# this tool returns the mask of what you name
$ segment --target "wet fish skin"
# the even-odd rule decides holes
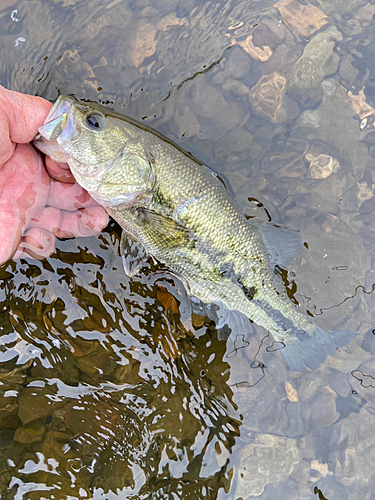
[[[146,126],[95,103],[79,102],[71,97],[60,96],[34,141],[35,146],[55,160],[67,162],[78,183],[90,193],[124,229],[122,245],[129,253],[124,258],[124,265],[128,275],[135,275],[150,254],[165,264],[181,278],[191,296],[206,304],[218,304],[220,309],[215,318],[220,327],[226,322],[237,333],[245,333],[246,323],[244,316],[267,329],[279,344],[283,355],[293,370],[315,369],[340,347],[348,343],[356,334],[338,329],[329,335],[297,309],[287,296],[280,279],[274,272],[275,265],[284,266],[299,251],[301,244],[299,236],[270,227],[257,226],[247,221],[219,178],[209,169],[162,135]]]

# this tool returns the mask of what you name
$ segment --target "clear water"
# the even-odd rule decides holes
[[[305,246],[292,262],[286,277],[291,296],[327,331],[339,327],[358,332],[358,337],[315,372],[302,374],[290,372],[279,354],[267,349],[272,342],[263,329],[254,325],[252,335],[219,341],[213,324],[194,316],[195,331],[187,331],[180,322],[181,285],[160,265],[131,280],[124,275],[119,254],[120,228],[112,222],[99,237],[59,241],[55,254],[41,262],[29,260],[11,261],[0,267],[0,494],[3,499],[194,499],[367,500],[375,498],[375,384],[373,304],[375,223],[374,166],[375,74],[374,5],[363,0],[310,2],[297,0],[205,2],[190,0],[87,1],[3,0],[0,5],[0,83],[8,88],[54,100],[60,92],[103,102],[158,129],[223,175],[246,215],[300,230]]]

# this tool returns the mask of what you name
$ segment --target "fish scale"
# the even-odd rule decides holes
[[[183,282],[194,307],[201,301],[201,310],[206,310],[217,323],[219,333],[224,323],[233,333],[248,333],[250,320],[267,329],[282,348],[281,353],[292,370],[316,369],[340,347],[348,343],[356,334],[342,330],[327,333],[296,307],[287,296],[279,276],[275,275],[275,266],[284,267],[302,246],[299,236],[273,227],[256,225],[247,220],[217,175],[171,141],[146,125],[94,103],[85,102],[81,103],[72,97],[60,96],[53,107],[34,141],[35,146],[55,160],[68,163],[77,181],[123,228],[122,246],[125,272],[130,276],[140,272],[147,257],[152,256],[170,268]]]

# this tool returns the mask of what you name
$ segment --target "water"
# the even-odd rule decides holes
[[[375,386],[373,304],[375,223],[374,212],[374,22],[375,7],[364,0],[311,2],[232,1],[226,2],[164,1],[77,1],[5,0],[0,5],[0,83],[10,89],[54,99],[61,93],[97,100],[153,126],[222,174],[247,216],[299,229],[305,245],[284,276],[291,297],[327,331],[339,327],[358,332],[357,338],[315,372],[303,374],[290,372],[264,329],[254,325],[251,334],[218,341],[214,325],[201,316],[193,317],[194,330],[185,327],[179,319],[185,298],[182,285],[162,266],[153,266],[140,277],[126,278],[119,255],[120,229],[112,222],[99,237],[59,241],[54,255],[41,262],[23,259],[6,263],[0,269],[0,452],[0,496],[5,499],[210,499],[315,500],[371,500],[375,484],[374,393]]]

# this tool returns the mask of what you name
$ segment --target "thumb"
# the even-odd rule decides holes
[[[42,98],[23,94],[17,92],[9,91],[0,85],[0,132],[2,140],[0,142],[0,164],[4,163],[12,156],[14,148],[14,143],[28,143],[36,136],[38,127],[42,125],[52,105],[51,103]]]

